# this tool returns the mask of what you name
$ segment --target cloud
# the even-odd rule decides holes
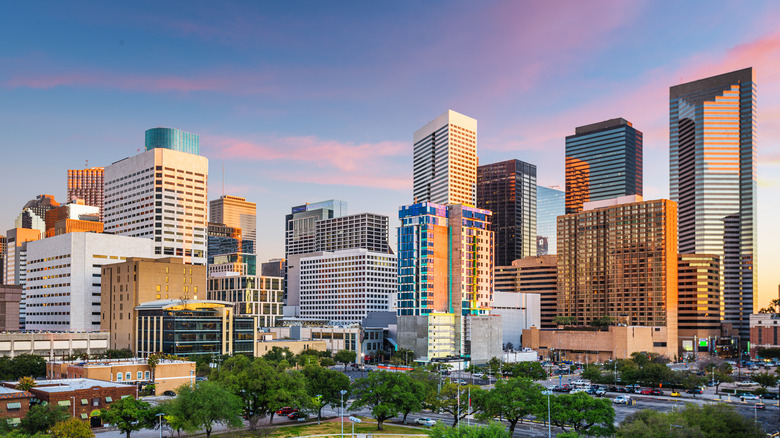
[[[313,136],[268,137],[253,139],[202,135],[201,144],[209,144],[210,156],[236,161],[250,161],[273,162],[264,174],[278,180],[374,187],[395,190],[407,190],[410,186],[411,167],[408,162],[411,154],[411,146],[404,142],[385,141],[374,143],[355,143],[324,139]]]

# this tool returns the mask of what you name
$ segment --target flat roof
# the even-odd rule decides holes
[[[16,398],[29,397],[34,397],[31,393],[13,388],[3,387],[5,386],[0,386],[0,399]]]
[[[83,378],[77,378],[75,379],[41,380],[36,381],[35,391],[36,390],[53,393],[58,392],[67,392],[76,390],[89,389],[96,386],[103,387],[113,387],[134,388],[134,385]],[[16,382],[8,382],[12,384]]]
[[[144,358],[126,358],[122,359],[107,359],[101,360],[101,359],[89,361],[54,361],[48,362],[54,364],[66,364],[70,366],[91,367],[108,367],[128,365],[148,365],[148,360]],[[176,364],[186,364],[184,363],[196,364],[192,361],[184,360],[160,359],[157,365]]]

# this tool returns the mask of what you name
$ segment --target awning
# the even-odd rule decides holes
[[[385,339],[392,344],[397,350],[398,346],[396,342],[391,338],[390,339],[389,337]]]
[[[129,395],[123,395],[122,394],[121,399],[124,399],[131,396]]]
[[[81,418],[86,420],[87,419],[89,418],[88,414],[84,413],[81,413]]]
[[[81,399],[81,405],[88,405],[89,402],[88,399]]]
[[[19,402],[13,402],[11,403],[7,403],[7,409],[11,410],[12,409],[21,409],[21,403]]]
[[[108,396],[110,397],[106,397],[105,399],[107,403],[109,403],[113,402],[113,401],[112,397]]]
[[[11,418],[7,419],[8,424],[13,425],[15,425],[20,424],[21,420],[20,418]]]
[[[58,401],[58,405],[61,406],[71,406],[71,404],[70,400],[64,400],[62,401]]]

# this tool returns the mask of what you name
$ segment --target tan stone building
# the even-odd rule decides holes
[[[196,363],[190,361],[162,359],[153,369],[148,365],[147,359],[134,358],[130,359],[98,360],[76,362],[47,362],[47,376],[52,379],[66,379],[83,378],[110,382],[138,384],[143,383],[153,383],[155,387],[155,394],[159,395],[168,390],[175,390],[182,385],[193,382],[196,369]]]
[[[135,351],[137,331],[135,307],[146,302],[169,299],[190,299],[207,298],[207,266],[184,264],[182,258],[163,258],[159,259],[141,258],[129,258],[123,263],[102,266],[101,293],[101,331],[111,332],[110,349],[129,349]]]
[[[542,256],[528,257],[513,261],[511,266],[495,266],[495,292],[525,293],[538,294],[541,302],[541,328],[556,328],[553,319],[557,314],[557,255],[544,255]]]
[[[327,350],[326,340],[304,340],[282,339],[276,339],[276,333],[264,333],[260,335],[261,339],[255,345],[255,357],[260,357],[272,351],[273,347],[277,347],[283,349],[287,348],[295,355],[301,354],[303,351],[311,349],[323,352]]]

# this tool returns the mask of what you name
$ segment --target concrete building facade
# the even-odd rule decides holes
[[[700,353],[711,352],[713,347],[709,341],[721,335],[721,322],[723,315],[723,303],[722,299],[723,283],[721,257],[717,255],[697,254],[678,254],[678,332],[680,343],[680,351],[688,353]],[[700,346],[700,339],[708,339],[707,346]]]
[[[103,354],[109,347],[109,332],[31,332],[29,333],[0,333],[0,357],[15,357],[20,354],[32,354],[44,357],[48,360],[55,360],[83,353],[90,355]]]
[[[105,175],[105,170],[102,166],[84,169],[71,169],[67,171],[67,203],[79,199],[83,199],[86,205],[91,206],[98,207],[99,211],[99,221],[103,222],[104,191]]]
[[[247,201],[242,197],[225,195],[217,199],[210,201],[209,222],[223,224],[230,227],[239,228],[242,232],[243,238],[252,242],[252,250],[243,249],[242,252],[251,253],[255,253],[257,244],[256,221],[257,208],[256,203]]]

